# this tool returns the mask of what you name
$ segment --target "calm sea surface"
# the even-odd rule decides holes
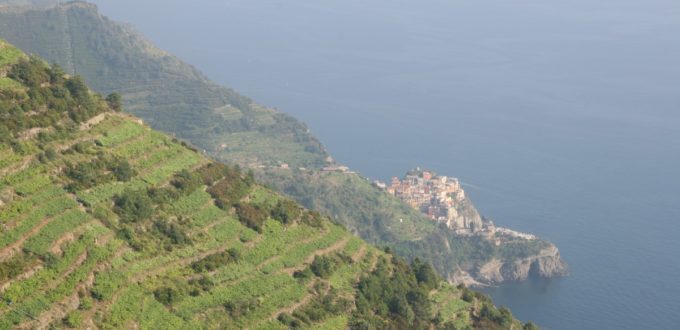
[[[521,320],[533,320],[547,329],[679,329],[680,319],[680,3],[676,0],[496,0],[404,1],[400,0],[214,1],[166,1],[99,0],[102,12],[110,17],[131,23],[157,44],[194,64],[212,78],[266,104],[303,119],[340,161],[372,178],[388,179],[418,165],[460,178],[482,213],[494,219],[497,224],[540,235],[556,243],[570,266],[571,276],[561,279],[510,284],[486,290],[499,304],[508,305]]]

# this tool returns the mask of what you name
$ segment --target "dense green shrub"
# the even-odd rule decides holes
[[[192,263],[191,266],[192,269],[197,272],[212,271],[217,269],[220,267],[236,261],[239,259],[240,255],[239,251],[233,248],[226,251],[212,254],[198,261]]]
[[[71,179],[71,183],[67,186],[68,190],[74,192],[88,189],[101,184],[115,180],[123,182],[128,181],[137,174],[136,172],[126,160],[116,157],[108,157],[100,156],[89,162],[75,164],[77,165],[68,164],[65,173],[68,178]],[[84,144],[78,144],[73,147],[78,152],[86,152]]]
[[[97,273],[95,279],[92,289],[90,291],[93,298],[99,301],[107,301],[112,298],[113,294],[120,286],[120,282],[122,281],[121,274],[114,273],[110,272],[105,272],[101,273]]]
[[[154,222],[153,229],[157,232],[169,239],[171,243],[176,245],[187,244],[191,243],[191,240],[184,230],[180,225],[164,220],[158,220]]]
[[[83,297],[80,299],[80,303],[78,308],[81,310],[90,310],[93,306],[93,302],[92,298],[88,297]]]
[[[209,188],[208,191],[215,200],[217,206],[223,209],[227,209],[233,206],[248,194],[250,187],[241,179],[232,180],[224,179]]]
[[[147,193],[153,202],[155,204],[159,205],[170,204],[176,200],[181,197],[181,192],[175,188],[170,186],[168,187],[152,187],[147,189]]]
[[[270,211],[272,219],[279,221],[284,224],[289,224],[293,222],[301,216],[302,210],[298,204],[292,201],[288,200],[279,200],[275,207]]]
[[[178,301],[183,297],[183,294],[178,290],[172,287],[162,287],[154,290],[154,296],[156,300],[165,305],[169,306]]]
[[[314,211],[305,211],[301,218],[301,223],[308,225],[312,227],[319,228],[323,226],[323,221],[324,217],[318,212]]]
[[[129,181],[131,179],[137,174],[130,164],[124,159],[114,158],[112,162],[107,165],[108,169],[112,172],[118,181],[123,182]]]
[[[540,330],[540,329],[537,325],[530,321],[525,324],[524,323],[523,329],[526,330]]]
[[[8,73],[7,76],[20,82],[30,87],[37,87],[50,81],[50,77],[49,70],[42,60],[32,57],[28,60],[23,60],[13,66]]]
[[[188,283],[191,287],[189,294],[192,296],[198,296],[203,292],[207,292],[211,290],[215,285],[212,279],[206,276],[203,276],[197,279],[191,279]]]
[[[79,311],[70,311],[63,320],[64,325],[70,328],[78,328],[81,326],[82,320],[82,316]]]
[[[229,301],[224,304],[225,310],[231,318],[237,318],[247,314],[253,310],[260,306],[261,302],[258,298],[251,298],[250,299],[236,300]]]
[[[231,173],[236,171],[224,164],[220,163],[210,163],[198,169],[197,172],[201,177],[204,181],[204,184],[210,186],[214,183],[223,178],[227,177],[232,179],[240,177],[240,173]]]
[[[303,323],[299,320],[287,313],[282,313],[278,315],[277,320],[288,327],[290,329],[297,329],[303,327]]]
[[[317,276],[323,278],[328,278],[334,271],[336,267],[336,261],[332,258],[328,256],[315,256],[314,260],[310,266],[310,270]]]
[[[417,280],[419,284],[429,290],[435,289],[438,285],[441,280],[434,269],[431,264],[423,262],[419,259],[415,258],[411,265],[414,272]]]
[[[481,308],[479,312],[479,316],[476,318],[476,322],[482,327],[487,328],[499,328],[504,329],[509,328],[513,321],[513,317],[511,313],[507,308],[503,307],[498,309],[490,302],[482,302]]]
[[[249,193],[250,189],[254,182],[252,175],[246,175],[244,178],[239,168],[220,164],[209,164],[199,169],[197,172],[203,180],[203,183],[209,186],[208,191],[215,200],[217,206],[223,209],[228,209],[235,205],[244,197]]]
[[[117,112],[123,111],[122,110],[122,98],[120,94],[116,93],[111,93],[105,99],[111,109]]]
[[[267,212],[257,205],[253,205],[249,203],[240,203],[236,205],[236,211],[239,221],[248,227],[260,233],[262,232],[262,228],[267,217]]]
[[[154,211],[153,203],[146,190],[125,190],[122,194],[114,196],[114,211],[120,218],[124,222],[138,222],[138,221],[150,218]]]
[[[315,275],[311,270],[309,267],[296,271],[293,273],[293,277],[299,279],[306,279],[310,278]]]
[[[391,262],[382,256],[374,271],[361,278],[357,288],[356,303],[357,308],[350,322],[350,327],[354,329],[371,328],[394,328],[427,329],[431,324],[431,302],[428,297],[432,281],[440,282],[439,278],[423,281],[419,281],[416,274],[418,269],[424,269],[421,263],[415,263],[410,266],[403,260],[397,257],[393,257]],[[428,270],[423,272],[429,274]]]
[[[22,145],[17,143],[16,139],[20,133],[28,129],[40,127],[52,127],[56,125],[68,125],[72,123],[79,123],[109,109],[97,94],[92,94],[83,83],[81,78],[77,76],[66,78],[62,70],[57,67],[51,68],[42,61],[36,58],[31,58],[14,64],[9,70],[7,76],[25,86],[26,90],[7,89],[3,88],[0,92],[0,141],[11,145],[15,151],[21,151]]]
[[[179,191],[183,193],[188,193],[192,192],[200,186],[202,185],[202,177],[197,173],[193,173],[186,170],[182,170],[176,174],[171,181],[172,186],[173,186]]]

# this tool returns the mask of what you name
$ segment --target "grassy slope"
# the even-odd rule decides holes
[[[324,314],[304,324],[311,327],[333,329],[347,327],[356,294],[355,283],[379,264],[386,264],[392,275],[402,274],[390,265],[388,256],[325,219],[312,223],[298,221],[285,225],[270,218],[266,220],[260,233],[244,226],[231,208],[217,208],[206,186],[191,186],[153,206],[151,213],[131,221],[115,205],[116,195],[128,196],[137,192],[178,190],[168,182],[178,179],[178,172],[202,167],[212,162],[174,139],[141,124],[135,117],[107,111],[77,125],[71,125],[66,117],[59,122],[66,130],[42,127],[47,134],[31,138],[14,138],[13,143],[0,145],[0,276],[0,329],[45,327],[154,328],[286,328],[276,317],[281,314],[312,310],[329,295],[350,302],[348,311]],[[482,314],[484,297],[473,298],[469,304],[460,299],[466,291],[442,283],[430,294],[432,301],[443,304],[430,312],[443,323],[450,320],[460,325],[477,326],[476,315]],[[124,179],[98,181],[110,174],[102,171],[91,187],[74,186],[75,176],[66,169],[115,156],[128,161],[134,171]],[[285,198],[261,186],[253,185],[240,200],[267,210]],[[316,256],[332,256],[337,263],[327,276],[294,277],[294,272],[307,269]],[[227,251],[237,253],[235,260],[214,262],[211,269],[197,269],[194,264]],[[0,41],[0,58],[5,59],[1,71],[22,58],[13,48]],[[4,106],[16,100],[6,89],[0,88]],[[172,224],[172,231],[158,229],[158,222]],[[36,90],[53,87],[44,83],[32,88]],[[41,114],[49,115],[49,105]],[[514,320],[508,325],[522,326]],[[19,129],[14,136],[24,136]]]
[[[461,269],[473,272],[480,265],[494,258],[501,260],[513,260],[530,257],[548,246],[548,242],[542,240],[528,241],[519,240],[513,243],[497,246],[490,241],[476,237],[462,237],[443,227],[438,226],[418,212],[374,186],[368,181],[356,174],[348,173],[291,170],[285,169],[269,169],[259,176],[263,182],[296,199],[306,207],[331,215],[337,221],[372,244],[391,247],[396,253],[409,259],[417,257],[432,263],[443,275],[448,276],[456,270]]]
[[[99,15],[94,6],[79,3],[48,10],[33,10],[13,12],[0,12],[0,37],[5,37],[22,48],[46,58],[82,75],[96,90],[104,93],[119,92],[124,95],[128,110],[144,119],[154,128],[169,132],[187,140],[220,161],[247,166],[256,164],[275,165],[284,161],[292,168],[305,167],[317,170],[327,155],[318,141],[309,134],[305,126],[288,116],[260,106],[226,88],[215,85],[190,66],[155,47],[136,33]],[[325,173],[314,171],[295,172],[270,168],[258,171],[259,177],[264,183],[281,191],[308,207],[330,215],[337,221],[371,243],[390,246],[407,258],[419,257],[431,261],[444,276],[461,267],[469,271],[495,256],[505,254],[495,247],[475,239],[460,239],[444,229],[438,228],[422,215],[380,190],[373,188],[370,183],[355,174]],[[533,246],[531,251],[538,251],[541,246]],[[0,86],[10,82],[0,80]]]
[[[365,240],[379,244],[402,241],[421,240],[438,228],[434,223],[424,218],[420,213],[377,188],[357,174],[334,172],[306,171],[279,169],[270,169],[261,176],[263,181],[280,191],[298,199],[307,207],[319,210],[330,215],[336,220],[346,226],[353,232],[362,233]]]
[[[127,110],[144,119],[155,129],[171,132],[216,155],[228,154],[230,160],[241,164],[286,162],[294,166],[316,167],[322,165],[326,155],[318,141],[309,134],[306,127],[289,116],[260,106],[231,90],[212,83],[193,67],[154,46],[127,26],[117,24],[98,14],[94,5],[79,2],[45,10],[12,10],[0,11],[0,37],[5,38],[20,48],[59,64],[67,71],[81,74],[92,88],[104,94],[116,92],[124,96]]]

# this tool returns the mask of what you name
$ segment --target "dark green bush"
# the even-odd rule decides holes
[[[226,251],[213,254],[191,264],[191,268],[197,272],[212,271],[217,269],[220,267],[236,261],[239,259],[240,255],[239,251],[233,248]]]
[[[284,224],[289,224],[293,222],[301,216],[302,210],[295,202],[288,200],[279,200],[275,207],[270,211],[272,219],[276,220]]]
[[[114,196],[114,211],[120,218],[124,222],[136,222],[150,218],[154,211],[154,209],[152,201],[145,190],[125,190],[122,194]]]
[[[334,271],[336,267],[336,263],[331,257],[325,256],[315,256],[314,260],[310,266],[310,270],[317,276],[323,278],[328,278]]]
[[[113,157],[106,157],[100,156],[89,163],[80,163],[76,165],[69,164],[65,172],[66,176],[71,179],[71,183],[66,186],[68,190],[74,192],[91,188],[97,185],[116,180],[121,181],[128,181],[137,174],[136,172],[127,161],[121,158]],[[80,143],[74,146],[75,151],[81,153],[87,152],[87,146]]]
[[[188,235],[184,231],[182,227],[177,224],[163,220],[156,220],[153,227],[156,232],[157,232],[168,238],[172,244],[179,245],[192,243]]]
[[[63,320],[64,325],[70,328],[78,328],[81,326],[82,320],[82,316],[79,311],[70,311]]]
[[[252,299],[238,300],[230,301],[224,304],[225,311],[229,314],[229,316],[233,318],[237,318],[247,314],[258,307],[262,303],[256,298],[250,298]]]
[[[178,290],[174,288],[170,287],[162,287],[154,290],[154,296],[156,300],[165,305],[169,306],[178,301],[183,297],[183,294]]]
[[[106,97],[106,101],[111,109],[117,112],[123,111],[122,110],[122,98],[120,94],[116,93],[111,93]]]
[[[262,228],[267,217],[267,212],[257,205],[253,205],[249,203],[240,203],[236,205],[236,211],[239,221],[248,227],[260,233],[262,232]]]

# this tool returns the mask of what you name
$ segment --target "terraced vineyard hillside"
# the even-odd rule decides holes
[[[80,78],[68,76],[0,40],[0,210],[0,329],[59,328],[133,328],[156,329],[220,328],[278,329],[299,328],[337,329],[414,328],[522,328],[506,309],[496,309],[488,299],[469,290],[444,284],[431,266],[415,260],[411,265],[361,241],[341,227],[254,182],[252,173],[213,162],[182,142],[150,129],[138,119],[120,112],[120,99],[116,94],[104,98],[89,91]]]
[[[174,134],[215,155],[228,154],[234,164],[275,164],[285,162],[295,167],[321,167],[327,155],[321,145],[308,131],[306,126],[288,115],[259,105],[232,90],[213,83],[193,67],[153,45],[129,26],[114,22],[99,14],[96,5],[80,1],[73,1],[48,8],[25,6],[11,6],[15,1],[0,0],[0,36],[29,53],[35,54],[60,65],[68,72],[80,74],[94,90],[106,94],[115,92],[123,95],[126,110],[142,118],[154,128]]]
[[[99,14],[95,5],[80,1],[74,1],[46,8],[6,6],[16,4],[27,4],[31,1],[13,0],[0,0],[0,38],[6,38],[27,52],[39,55],[62,66],[67,72],[80,74],[96,90],[103,93],[120,93],[128,111],[144,119],[150,126],[186,140],[221,162],[253,168],[261,182],[282,192],[311,209],[327,214],[369,243],[390,246],[396,253],[409,259],[419,258],[430,262],[445,276],[454,279],[457,272],[464,269],[484,283],[485,277],[477,275],[482,267],[496,258],[510,264],[538,255],[550,242],[521,246],[509,252],[505,245],[498,247],[479,237],[464,238],[445,228],[440,228],[422,214],[381,190],[374,187],[360,175],[352,173],[330,173],[320,171],[328,155],[322,145],[314,138],[305,125],[282,113],[261,106],[227,88],[216,85],[191,66],[155,46],[129,27],[112,21]]]

